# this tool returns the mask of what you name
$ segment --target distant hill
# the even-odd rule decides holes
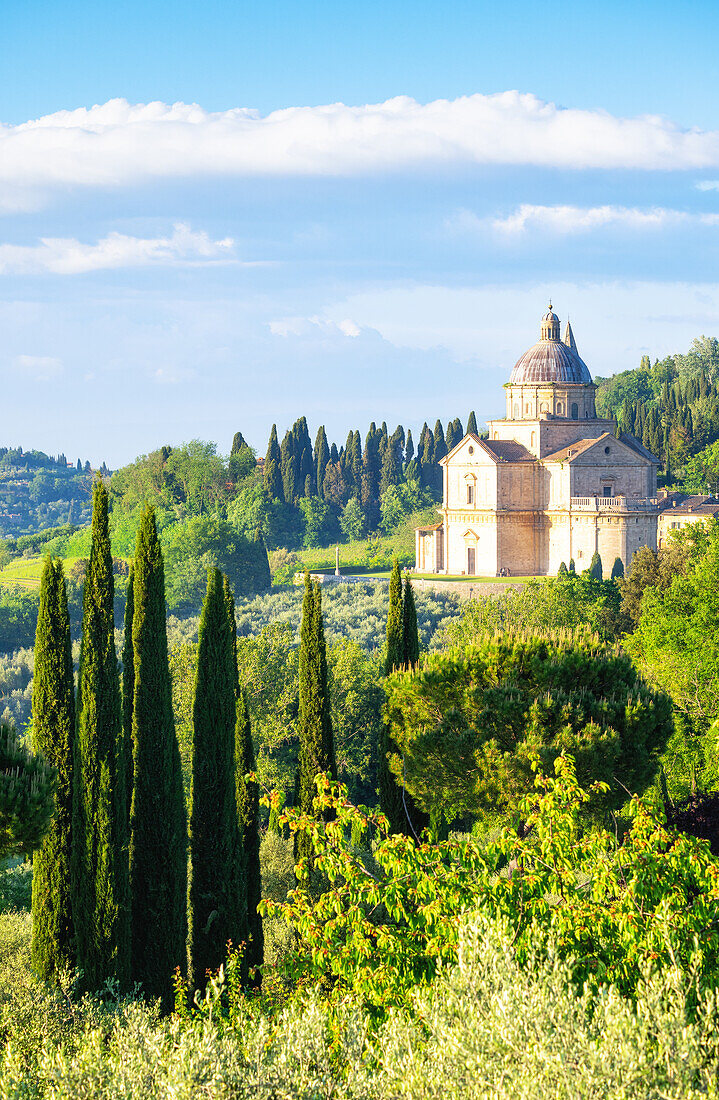
[[[639,368],[605,378],[597,377],[597,407],[600,414],[615,417],[623,430],[632,434],[661,460],[663,481],[684,485],[692,491],[717,490],[714,484],[716,459],[704,463],[702,455],[719,440],[719,339],[703,336],[694,340],[687,354],[675,354],[652,364],[648,356],[643,356]]]
[[[90,498],[93,473],[88,462],[69,463],[63,454],[54,457],[37,450],[25,451],[21,448],[9,448],[2,446],[0,450],[0,538],[16,537],[64,524],[80,525],[89,522],[91,510]]]

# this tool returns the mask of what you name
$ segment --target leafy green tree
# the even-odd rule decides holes
[[[110,978],[118,980],[121,990],[129,987],[130,945],[126,786],[127,767],[125,758],[117,659],[114,636],[114,586],[108,522],[108,493],[100,479],[93,486],[92,546],[84,586],[82,635],[78,681],[77,716],[74,765],[73,832],[73,917],[76,936],[77,962],[85,989],[98,990]]]
[[[134,700],[132,712],[133,775],[129,861],[132,925],[132,976],[151,997],[159,997],[166,1010],[172,1005],[174,971],[178,966],[184,969],[187,931],[187,829],[180,758],[175,730],[168,659],[163,559],[152,507],[146,507],[138,533],[134,564],[134,612],[132,620]]]
[[[193,718],[194,725],[192,790],[190,820],[190,875],[188,897],[188,957],[190,990],[204,990],[208,975],[226,961],[228,941],[238,946],[245,939],[247,924],[246,896],[242,879],[242,841],[237,810],[235,756],[236,698],[236,673],[233,664],[233,633],[228,614],[222,575],[217,568],[209,568],[207,590],[200,620]]]
[[[0,858],[22,854],[38,847],[51,826],[55,809],[55,794],[58,783],[58,770],[46,761],[42,755],[31,753],[12,726],[0,722]]]
[[[642,596],[648,587],[654,587],[663,593],[669,586],[674,576],[685,573],[690,563],[691,548],[687,545],[673,540],[668,546],[655,551],[649,547],[641,547],[632,558],[629,569],[620,583],[622,597],[621,610],[629,619],[633,628],[638,624],[641,613]]]
[[[352,497],[343,510],[339,520],[339,524],[342,531],[347,538],[351,540],[357,540],[362,538],[365,528],[365,515],[356,497]]]
[[[33,747],[57,772],[56,806],[52,824],[34,855],[32,902],[33,921],[31,954],[33,970],[45,980],[54,980],[62,970],[74,964],[71,879],[73,761],[75,729],[75,702],[69,614],[62,563],[47,557],[43,568],[35,646],[32,700],[32,731]]]
[[[171,611],[187,612],[195,610],[201,605],[207,567],[214,565],[226,572],[236,593],[250,596],[272,587],[266,550],[263,544],[238,532],[229,522],[216,515],[203,515],[175,524],[164,532],[162,540],[167,572],[167,601]]]
[[[233,451],[229,458],[228,471],[231,481],[237,484],[254,474],[257,468],[257,463],[255,451],[244,440],[238,449]]]
[[[705,552],[695,561],[688,561],[686,574],[676,573],[665,588],[649,586],[645,589],[636,631],[627,641],[627,647],[643,672],[649,679],[671,695],[675,707],[677,730],[665,756],[664,765],[671,795],[681,797],[696,790],[719,790],[719,754],[717,750],[717,719],[719,715],[719,524],[711,530]]]
[[[299,707],[297,724],[299,736],[297,787],[297,805],[306,813],[313,814],[313,802],[316,795],[315,777],[321,773],[327,773],[332,778],[336,778],[336,765],[328,686],[326,651],[320,586],[306,572],[300,635],[299,662]],[[311,845],[296,848],[296,857],[308,859],[308,870],[312,859]]]
[[[299,502],[300,511],[304,521],[304,545],[311,548],[325,545],[330,537],[330,527],[332,516],[330,507],[318,497],[302,497]]]
[[[670,698],[646,686],[628,657],[589,635],[538,636],[505,634],[486,637],[470,648],[430,655],[419,670],[393,673],[387,680],[388,712],[393,737],[403,758],[392,757],[391,765],[422,808],[451,821],[456,815],[516,815],[521,798],[532,789],[534,760],[538,757],[544,770],[550,769],[560,752],[572,752],[583,783],[605,782],[607,790],[595,793],[591,808],[596,813],[618,810],[629,793],[640,793],[652,782],[673,727]]]

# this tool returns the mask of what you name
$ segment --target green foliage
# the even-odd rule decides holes
[[[672,796],[683,797],[692,790],[719,790],[719,763],[716,720],[719,715],[719,525],[714,525],[704,538],[706,548],[702,554],[701,543],[684,563],[685,572],[675,573],[667,587],[647,587],[641,602],[641,612],[636,631],[627,643],[629,650],[646,676],[670,694],[678,714],[677,733],[670,744],[664,764]]]
[[[71,885],[74,740],[75,736],[75,695],[69,618],[63,566],[47,557],[43,571],[35,648],[35,665],[32,702],[33,710],[32,734],[33,746],[58,772],[53,821],[34,857],[32,910],[33,915],[32,965],[36,972],[46,980],[55,980],[58,974],[74,963]]]
[[[331,509],[328,504],[316,496],[300,498],[299,505],[300,511],[304,524],[304,546],[309,547],[318,547],[324,545],[331,539],[334,529],[334,518]]]
[[[407,806],[402,774],[398,780],[390,769],[390,757],[397,753],[397,747],[387,724],[383,723],[380,733],[378,752],[378,784],[379,804],[388,821],[393,832],[412,832],[414,806]],[[395,557],[389,587],[389,606],[387,620],[384,671],[385,677],[404,666],[405,650],[403,604],[403,584],[398,560]]]
[[[419,845],[399,834],[389,836],[382,816],[348,803],[345,791],[320,777],[313,814],[289,809],[284,816],[292,832],[306,836],[314,852],[315,866],[331,885],[325,894],[312,894],[299,867],[300,883],[284,903],[263,903],[267,914],[281,913],[295,934],[295,949],[281,963],[288,979],[326,988],[337,1002],[350,995],[378,1014],[407,1003],[417,986],[429,985],[440,968],[456,963],[463,919],[469,911],[503,922],[521,966],[545,946],[568,965],[577,990],[613,985],[624,996],[641,996],[647,974],[670,967],[695,981],[699,990],[718,986],[719,942],[714,918],[719,897],[719,865],[704,842],[672,833],[637,799],[631,800],[631,827],[620,846],[612,832],[581,830],[585,810],[599,792],[578,786],[571,757],[562,755],[555,759],[554,776],[538,774],[518,809],[527,826],[521,837],[511,826],[501,829],[495,839],[484,844],[467,836]],[[379,834],[369,869],[348,836],[372,831]]]
[[[29,593],[15,586],[0,585],[0,652],[11,653],[33,644],[38,608],[38,593]]]
[[[200,619],[193,715],[192,789],[190,820],[190,869],[188,915],[188,953],[190,991],[204,990],[209,973],[217,970],[226,960],[228,941],[239,947],[246,937],[246,900],[242,871],[243,853],[236,801],[235,743],[237,673],[234,664],[233,632],[229,619],[222,574],[212,567],[208,572],[207,591]]]
[[[467,649],[432,655],[417,670],[393,673],[386,685],[391,733],[403,758],[392,758],[392,767],[422,808],[450,820],[467,813],[482,815],[507,814],[515,821],[519,805],[532,782],[533,763],[538,757],[546,770],[561,752],[573,752],[581,781],[587,785],[600,779],[607,787],[589,806],[593,814],[618,810],[630,793],[641,793],[651,783],[672,730],[671,703],[665,695],[647,688],[626,656],[586,635],[504,635],[485,638]]]
[[[180,758],[175,731],[167,643],[163,560],[152,507],[144,509],[134,557],[132,634],[133,702],[131,716],[133,772],[129,856],[132,934],[131,975],[151,997],[159,997],[165,1009],[172,1005],[172,981],[175,968],[184,967],[187,930],[186,908],[187,888],[187,830]]]
[[[51,824],[55,808],[55,795],[58,779],[56,769],[39,754],[31,753],[13,728],[0,722],[0,858],[31,851],[40,845]]]
[[[416,606],[413,587],[408,576],[404,583],[403,606],[403,664],[410,667],[414,666],[419,661],[419,637]]]
[[[249,595],[269,589],[271,582],[265,546],[242,535],[229,523],[216,515],[200,515],[166,529],[162,539],[167,567],[167,601],[170,611],[191,612],[199,608],[206,583],[208,567],[215,566],[225,573],[237,594]]]
[[[616,557],[612,569],[610,579],[613,581],[623,579],[625,572],[623,560],[620,557]]]
[[[130,948],[127,843],[126,769],[114,629],[113,601],[114,587],[108,523],[108,493],[99,479],[93,487],[92,547],[84,587],[83,627],[78,681],[77,724],[75,744],[73,818],[73,916],[76,935],[77,963],[83,974],[83,985],[90,990],[100,989],[108,979],[116,979],[124,989],[129,981]]]
[[[328,687],[327,664],[323,622],[321,588],[306,572],[300,635],[299,662],[299,702],[297,726],[299,739],[298,764],[296,787],[297,792],[296,803],[306,813],[311,812],[315,791],[315,776],[326,772],[336,777],[336,764]],[[297,856],[301,860],[310,856],[309,849],[297,848]]]
[[[33,878],[32,863],[24,861],[19,857],[9,857],[0,864],[0,915],[15,909],[28,912],[31,908],[32,898],[32,884]]]
[[[432,495],[427,489],[423,489],[417,481],[409,479],[403,484],[390,484],[382,493],[380,499],[381,524],[384,531],[388,534],[396,530],[408,516],[427,508],[432,505]]]
[[[361,539],[365,532],[365,518],[364,513],[356,497],[352,497],[345,506],[339,519],[339,525],[344,535],[351,540],[356,540]]]
[[[592,556],[592,557],[588,571],[589,576],[594,579],[601,582],[603,579],[603,570],[601,557],[596,550]]]
[[[587,628],[608,642],[618,640],[631,625],[631,621],[622,609],[622,595],[617,585],[609,581],[597,581],[586,572],[580,575],[570,571],[555,578],[533,579],[523,584],[521,588],[507,590],[497,595],[469,601],[462,606],[459,618],[449,623],[444,633],[438,636],[435,643],[465,646],[489,633],[525,631],[540,633]]]

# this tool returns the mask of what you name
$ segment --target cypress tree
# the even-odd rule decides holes
[[[409,465],[413,458],[415,453],[415,449],[412,434],[410,429],[408,429],[406,438],[405,453],[405,469]]]
[[[568,574],[566,563],[562,561],[559,567],[557,576],[559,577],[564,576]]]
[[[54,980],[60,971],[74,963],[70,873],[72,836],[73,755],[75,732],[75,703],[70,628],[65,581],[61,561],[53,562],[48,556],[43,568],[34,655],[34,671],[32,697],[32,729],[33,749],[57,769],[58,777],[54,819],[39,848],[35,851],[33,863],[31,960],[34,971],[45,980]]]
[[[390,438],[385,450],[382,462],[379,487],[380,496],[388,487],[401,483],[401,463],[398,456],[396,444]]]
[[[602,562],[599,554],[596,550],[592,557],[588,570],[589,576],[597,580],[603,580],[603,575]]]
[[[326,656],[320,586],[310,580],[309,573],[305,573],[305,580],[299,654],[299,703],[298,720],[299,742],[297,788],[297,804],[302,811],[312,814],[316,794],[315,777],[323,772],[336,779],[336,768],[329,699]],[[307,837],[296,833],[295,858],[304,857],[311,861],[311,844]]]
[[[385,677],[395,669],[416,664],[419,657],[419,641],[414,597],[411,583],[407,581],[403,592],[402,580],[398,561],[395,557],[390,581],[387,629],[387,647],[385,661]],[[428,817],[417,808],[412,798],[389,768],[389,756],[397,753],[398,749],[387,725],[383,723],[380,732],[380,740],[378,756],[378,782],[380,807],[388,819],[391,831],[417,838],[428,823]]]
[[[94,483],[91,551],[84,584],[82,637],[79,669],[73,791],[73,918],[76,936],[76,959],[85,989],[97,990],[110,978],[117,980],[122,990],[128,988],[130,965],[130,942],[126,786],[126,769],[117,660],[114,637],[114,589],[108,520],[108,493],[100,479]]]
[[[238,454],[242,448],[248,446],[241,432],[237,431],[234,435],[231,450],[231,455]]]
[[[410,668],[416,665],[419,659],[419,637],[413,588],[408,576],[404,584],[403,619],[403,663]]]
[[[132,921],[132,977],[151,996],[160,998],[165,1009],[171,1007],[174,970],[185,963],[187,927],[187,826],[179,749],[175,731],[167,641],[163,558],[155,523],[154,509],[145,506],[138,531],[134,564],[134,612],[132,620],[132,638],[134,662],[134,702],[132,712],[132,735],[134,767],[129,861]]]
[[[468,418],[466,433],[468,434],[472,433],[476,435],[478,434],[478,430],[475,412],[471,411]]]
[[[378,783],[380,807],[389,820],[391,832],[407,832],[407,822],[402,799],[403,790],[389,768],[388,755],[398,750],[390,735],[388,726],[382,722],[378,758]],[[395,557],[389,585],[389,604],[386,634],[385,677],[404,664],[405,643],[404,634],[402,582],[398,559]]]
[[[228,940],[237,946],[244,940],[246,932],[245,897],[241,879],[242,850],[236,796],[235,747],[236,705],[235,687],[237,674],[233,665],[233,638],[224,591],[222,574],[215,567],[208,570],[208,585],[200,619],[193,715],[193,765],[190,822],[190,869],[188,920],[188,954],[190,990],[204,990],[208,972],[216,971],[226,958]]]
[[[295,446],[293,436],[286,431],[281,447],[280,475],[282,480],[283,490],[283,497],[286,503],[292,504],[299,495],[297,472],[297,457],[295,453]]]
[[[132,743],[133,716],[135,681],[135,663],[132,630],[134,613],[134,565],[131,563],[128,583],[124,625],[124,636],[122,658],[122,693],[124,750],[126,766],[126,802],[128,817],[128,830],[132,801],[132,793],[134,774],[134,767]]]
[[[256,969],[262,965],[264,956],[264,939],[262,919],[257,910],[262,894],[260,857],[259,810],[259,783],[245,779],[246,774],[255,772],[256,764],[249,712],[244,692],[240,686],[237,661],[237,640],[234,597],[228,578],[224,577],[223,590],[232,637],[233,662],[235,673],[236,718],[235,731],[235,777],[237,810],[244,857],[241,888],[245,889],[249,940],[245,958],[250,973],[255,972],[253,983],[258,988],[262,978]]]
[[[321,499],[323,496],[323,486],[325,470],[330,460],[330,450],[328,444],[324,426],[320,426],[317,433],[313,455],[315,471],[315,483],[317,487],[317,494]]]
[[[624,565],[621,557],[616,557],[612,568],[611,577],[612,580],[617,580],[623,578],[625,574]]]
[[[276,425],[273,424],[267,450],[263,473],[263,480],[264,488],[271,500],[284,500],[284,495],[281,471],[281,456],[278,442]]]

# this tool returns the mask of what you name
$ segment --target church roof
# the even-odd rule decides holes
[[[544,462],[570,462],[593,446],[603,438],[615,438],[608,433],[604,433],[595,437],[578,440],[564,446],[559,450],[550,454],[545,455],[542,460]]]
[[[502,461],[509,462],[536,462],[536,456],[520,443],[512,440],[481,440],[485,447],[489,451]]]
[[[551,303],[549,311],[542,319],[541,330],[541,339],[521,356],[515,365],[510,378],[510,384],[536,384],[557,382],[562,383],[589,384],[593,381],[587,366],[579,356],[571,327],[568,322],[564,342],[560,338],[560,327],[559,318],[552,312]]]

